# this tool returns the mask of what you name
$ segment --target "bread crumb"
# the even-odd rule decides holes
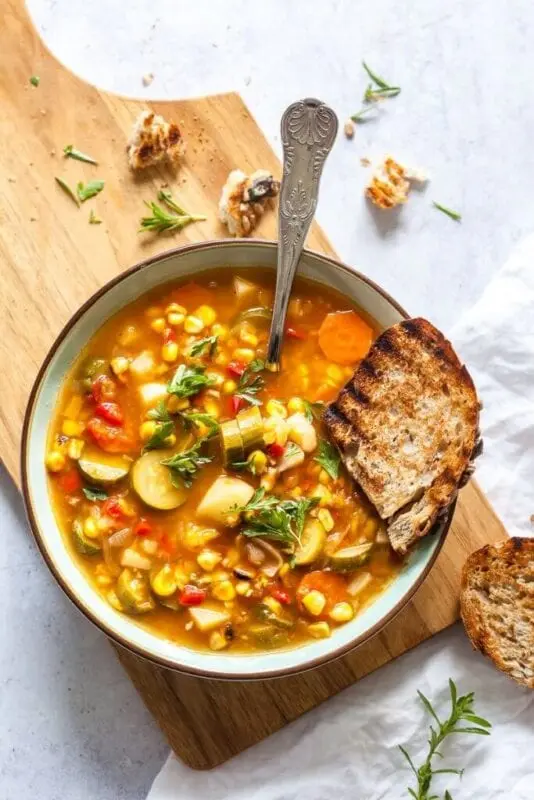
[[[134,170],[142,169],[167,160],[174,165],[178,165],[182,158],[185,150],[185,143],[177,123],[168,122],[161,116],[148,109],[141,112],[134,125],[127,149],[129,165]]]
[[[354,137],[354,125],[352,121],[351,120],[347,120],[344,125],[344,133],[346,138],[351,139]]]
[[[390,209],[405,203],[408,198],[411,182],[422,184],[426,183],[428,179],[423,171],[413,168],[404,166],[397,162],[391,157],[387,157],[374,172],[366,189],[366,195],[374,204],[383,209]]]
[[[254,229],[272,199],[278,195],[280,187],[279,182],[274,179],[271,173],[265,170],[258,170],[248,177],[243,171],[236,169],[230,173],[223,188],[219,204],[219,219],[226,224],[231,235],[240,237],[249,235]]]
[[[148,73],[144,75],[143,74],[142,81],[143,86],[147,87],[153,82],[154,78],[155,77],[153,73]]]
[[[371,163],[371,161],[366,157],[361,157],[360,160],[360,164],[364,167],[369,167]]]

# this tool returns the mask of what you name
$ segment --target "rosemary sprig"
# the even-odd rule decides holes
[[[452,219],[456,221],[461,221],[462,217],[460,213],[453,210],[433,200],[434,207]]]
[[[183,484],[189,489],[200,468],[212,461],[212,457],[201,455],[201,449],[206,442],[206,438],[199,438],[193,446],[167,459],[162,459],[161,464],[168,467],[171,472],[171,479],[174,485],[179,487]]]
[[[376,101],[383,98],[397,96],[401,91],[400,87],[391,85],[384,79],[378,75],[367,65],[365,61],[362,61],[362,65],[367,74],[372,82],[367,87],[364,94],[364,101],[368,103]]]
[[[64,147],[63,152],[65,156],[77,160],[95,165],[97,165],[98,162],[90,156],[78,150],[69,144]]]
[[[255,396],[265,387],[265,382],[262,376],[258,374],[265,369],[265,364],[263,360],[259,359],[254,359],[247,367],[241,376],[238,385],[235,395],[243,399],[251,405],[259,406],[262,402]]]
[[[443,757],[439,747],[449,735],[463,733],[490,736],[491,723],[475,714],[473,706],[474,702],[474,692],[463,696],[458,696],[457,689],[453,681],[449,678],[449,684],[451,707],[449,716],[445,721],[441,721],[429,700],[418,690],[418,695],[423,704],[436,723],[436,727],[430,726],[428,743],[429,749],[426,759],[421,766],[417,767],[404,747],[398,746],[414,774],[417,781],[416,789],[408,788],[408,792],[414,800],[439,800],[439,796],[435,794],[429,795],[434,774],[449,774],[462,775],[463,770],[453,769],[432,769],[432,763],[434,756]],[[444,796],[444,800],[453,800],[447,789]]]
[[[80,202],[76,194],[72,188],[61,178],[56,176],[55,180],[62,189],[73,201],[79,208]]]
[[[145,205],[152,211],[152,216],[142,217],[140,224],[139,233],[149,231],[157,233],[177,231],[181,230],[187,225],[193,222],[202,221],[206,220],[206,216],[190,214],[175,202],[170,192],[160,191],[158,194],[158,199],[163,202],[170,208],[173,213],[169,213],[166,209],[154,202],[145,202]]]
[[[350,116],[350,119],[354,122],[358,123],[364,121],[364,117],[371,112],[375,112],[375,108],[372,106],[366,106],[356,113]]]

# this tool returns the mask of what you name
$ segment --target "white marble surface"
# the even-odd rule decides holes
[[[284,107],[299,96],[316,95],[331,103],[342,119],[358,108],[366,79],[359,64],[362,58],[402,87],[402,95],[384,105],[379,119],[358,128],[352,143],[341,137],[325,171],[319,217],[341,256],[376,279],[413,313],[426,313],[447,330],[479,295],[516,240],[534,228],[532,196],[534,109],[529,101],[534,60],[534,6],[527,0],[470,0],[393,2],[282,0],[254,4],[240,0],[200,0],[187,4],[172,0],[94,0],[28,0],[31,13],[49,46],[72,70],[101,87],[130,95],[167,98],[238,89],[274,145],[278,144],[278,119]],[[0,527],[4,544],[0,553],[0,800],[38,797],[44,800],[137,800],[144,796],[166,753],[166,746],[102,636],[92,629],[57,589],[30,540],[16,492],[3,472],[0,476]],[[360,192],[365,176],[358,158],[386,152],[408,158],[431,173],[432,181],[425,193],[415,193],[395,224],[382,225],[368,210]],[[463,211],[464,221],[459,226],[432,209],[431,198]],[[140,78],[149,71],[156,76],[150,88],[143,87]]]

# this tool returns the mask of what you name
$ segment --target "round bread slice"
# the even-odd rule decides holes
[[[519,683],[530,688],[534,688],[534,538],[514,537],[495,545],[487,545],[470,555],[464,566],[460,599],[461,615],[465,629],[474,647],[491,659],[497,667]]]

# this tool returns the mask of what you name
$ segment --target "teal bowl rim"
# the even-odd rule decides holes
[[[158,666],[185,674],[208,679],[241,681],[280,678],[305,672],[341,658],[369,641],[387,626],[410,601],[427,577],[441,551],[454,514],[456,502],[451,503],[447,513],[430,534],[439,538],[426,566],[414,582],[393,607],[373,625],[349,642],[319,657],[307,659],[292,667],[243,674],[182,666],[165,658],[148,653],[125,638],[110,630],[91,609],[80,600],[63,579],[45,545],[31,497],[27,464],[30,428],[36,402],[43,379],[52,358],[71,330],[88,309],[111,289],[132,275],[165,259],[198,250],[218,248],[222,250],[240,244],[260,248],[277,249],[277,242],[272,240],[237,238],[233,239],[216,239],[193,243],[166,250],[141,261],[111,279],[89,297],[70,318],[58,334],[43,361],[31,388],[23,422],[20,457],[22,494],[27,518],[37,545],[48,567],[65,594],[84,615],[91,622],[115,644]],[[357,270],[336,259],[314,250],[304,249],[303,254],[322,261],[357,277],[380,295],[405,319],[409,318],[408,313],[380,286]]]

